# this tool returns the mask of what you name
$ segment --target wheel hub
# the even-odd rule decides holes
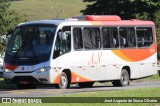
[[[128,78],[126,74],[123,74],[122,77],[122,81],[124,84],[128,83]]]
[[[61,76],[61,86],[64,87],[65,87],[67,83],[67,79],[63,76]]]

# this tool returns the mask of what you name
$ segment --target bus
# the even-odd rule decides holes
[[[146,77],[151,76],[157,73],[157,58],[156,35],[155,24],[151,21],[146,21],[133,19],[129,20],[121,20],[120,16],[112,15],[87,15],[83,16],[76,16],[72,18],[66,19],[44,20],[21,23],[13,30],[9,41],[7,47],[4,60],[4,67],[3,76],[6,83],[10,84],[16,84],[19,89],[30,88],[36,88],[36,84],[53,84],[57,88],[64,89],[69,88],[71,84],[77,84],[81,87],[92,87],[95,82],[104,82],[108,81],[112,82],[113,86],[128,86],[130,81],[133,80]]]

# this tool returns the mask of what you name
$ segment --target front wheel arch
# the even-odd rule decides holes
[[[68,69],[66,69],[62,71],[60,76],[59,83],[55,85],[56,88],[65,89],[69,88],[71,83],[71,71]],[[61,82],[62,84],[61,80],[62,82],[62,78],[61,78],[62,76],[64,80],[66,77],[67,83],[66,81],[67,85],[63,87],[62,88]]]

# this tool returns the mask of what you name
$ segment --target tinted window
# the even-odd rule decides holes
[[[48,54],[50,52],[53,38],[52,31],[53,31],[56,29],[52,27],[29,27],[25,26],[27,27],[21,27],[17,28],[12,36],[9,46],[7,50],[7,53],[10,55],[17,57],[27,57],[25,56],[32,57],[42,55]]]
[[[74,48],[77,49],[82,49],[83,47],[82,33],[82,32],[81,28],[74,28],[73,31],[74,44]]]
[[[136,30],[137,35],[137,39],[138,47],[147,47],[153,44],[153,32],[151,27],[137,27]]]
[[[136,47],[136,43],[135,30],[133,27],[121,27],[119,28],[120,40],[120,45],[122,48],[129,47]]]
[[[103,47],[106,48],[115,48],[119,47],[118,33],[118,32],[117,28],[102,28],[102,33],[103,43]]]
[[[83,33],[84,47],[87,49],[97,49],[101,47],[101,43],[100,30],[99,28],[85,28],[83,29]]]

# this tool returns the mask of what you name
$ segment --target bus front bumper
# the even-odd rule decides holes
[[[15,84],[52,84],[52,81],[50,80],[49,71],[45,72],[39,73],[36,72],[28,73],[17,73],[11,72],[9,73],[3,72],[3,77],[6,83]]]

